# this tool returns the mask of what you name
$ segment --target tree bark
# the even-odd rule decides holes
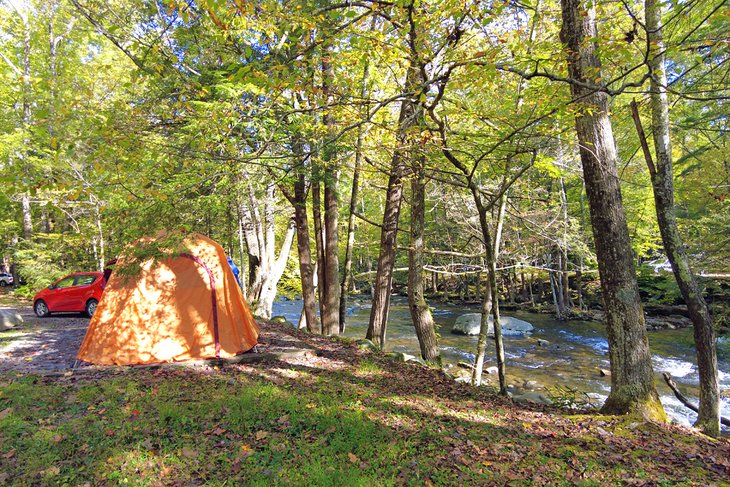
[[[425,189],[426,185],[425,168],[425,155],[414,153],[417,148],[413,147],[411,153],[411,160],[413,168],[413,175],[411,181],[411,224],[409,254],[408,293],[409,309],[419,343],[422,358],[429,362],[438,362],[440,357],[434,321],[424,296],[425,287],[424,282],[424,256],[425,244],[424,240],[425,212]]]
[[[338,189],[339,173],[335,158],[336,150],[333,142],[327,141],[323,149],[324,172],[324,217],[325,237],[324,242],[323,281],[320,281],[324,307],[321,314],[323,333],[327,335],[337,335],[340,331],[339,313],[340,305],[339,249],[338,223],[339,217],[338,201],[339,197]],[[321,64],[322,72],[322,90],[326,105],[323,117],[323,122],[325,126],[325,137],[330,138],[334,132],[335,121],[332,115],[330,84],[334,77],[332,65],[329,58],[330,54],[329,48],[325,44]]]
[[[281,278],[286,267],[292,244],[295,232],[295,221],[293,217],[289,221],[286,233],[277,257],[270,269],[264,276],[262,280],[261,289],[255,303],[253,314],[269,319],[272,314],[273,302],[276,296],[278,283]]]
[[[320,172],[318,168],[314,165],[311,183],[312,199],[312,211],[314,223],[315,239],[316,257],[317,289],[317,293],[320,305],[320,317],[324,316],[326,312],[326,301],[324,297],[323,283],[325,279],[324,270],[325,253],[324,244],[325,238],[324,231],[324,227],[322,222]],[[320,323],[320,333],[325,333],[323,323]]]
[[[311,333],[316,333],[320,331],[316,313],[316,293],[314,285],[314,274],[312,266],[308,220],[306,207],[307,191],[305,176],[303,168],[299,168],[297,178],[294,184],[294,194],[295,222],[297,234],[297,247],[302,288],[303,308],[307,330]]]
[[[599,90],[571,83],[572,96],[581,111],[576,116],[575,123],[589,204],[605,309],[611,371],[611,391],[603,407],[603,412],[618,414],[637,413],[648,419],[666,421],[666,415],[656,392],[643,312],[640,300],[629,237],[622,201],[616,164],[617,154],[610,121],[607,94]],[[563,22],[560,37],[567,50],[568,71],[571,78],[582,83],[594,84],[601,77],[601,64],[596,52],[595,9],[591,6],[584,8],[582,0],[561,0]]]
[[[397,145],[392,158],[383,219],[381,230],[380,251],[374,288],[369,325],[366,337],[382,349],[385,345],[385,339],[390,302],[390,295],[392,284],[393,269],[395,260],[397,231],[403,192],[403,179],[407,170],[404,149],[409,142],[409,132],[418,125],[419,110],[418,101],[412,93],[401,102],[396,141]],[[416,60],[411,52],[410,64],[406,78],[406,92],[413,93],[420,88],[422,76]]]
[[[648,53],[647,59],[651,75],[650,84],[653,141],[657,160],[654,171],[650,171],[658,223],[664,247],[693,324],[699,374],[700,396],[698,416],[695,426],[710,436],[718,437],[720,429],[719,384],[715,332],[709,310],[690,266],[688,257],[677,224],[674,206],[674,192],[668,100],[666,88],[667,82],[660,2],[656,0],[645,0]],[[646,162],[652,169],[650,155]],[[635,103],[631,107],[637,111]]]

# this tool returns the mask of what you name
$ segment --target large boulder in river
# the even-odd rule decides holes
[[[479,335],[481,320],[481,313],[467,313],[458,317],[451,332],[455,334],[468,335]],[[503,316],[500,319],[503,335],[522,335],[530,332],[534,329],[533,325],[528,322],[513,317]],[[490,314],[488,333],[490,336],[494,335],[493,319]]]

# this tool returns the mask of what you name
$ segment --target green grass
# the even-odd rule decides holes
[[[353,343],[297,335],[321,348],[320,357],[301,363],[269,362],[209,369],[124,369],[54,377],[37,377],[11,373],[0,374],[0,484],[21,485],[330,485],[334,486],[409,485],[618,485],[629,483],[668,485],[726,485],[730,474],[730,442],[710,440],[683,430],[641,422],[633,418],[615,418],[551,408],[518,406],[485,390],[454,383],[434,369],[390,361],[382,355],[359,351]]]

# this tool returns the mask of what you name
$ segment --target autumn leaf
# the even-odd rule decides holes
[[[357,463],[359,460],[357,456],[350,452],[349,454],[348,452],[348,457],[351,463]]]
[[[183,456],[189,459],[193,459],[197,457],[199,453],[195,450],[186,446],[182,448],[181,453]]]
[[[14,447],[13,449],[12,449],[3,455],[3,456],[5,459],[9,459],[15,456],[16,450]]]
[[[227,431],[227,430],[219,426],[214,429],[213,429],[211,433],[218,436],[221,435]]]
[[[0,420],[4,419],[5,418],[10,414],[12,413],[13,409],[11,408],[7,408],[1,411],[0,412]]]
[[[255,437],[257,441],[259,441],[265,439],[269,434],[268,432],[263,430],[260,430],[256,432]]]

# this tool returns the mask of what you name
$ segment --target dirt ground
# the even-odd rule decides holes
[[[5,371],[32,372],[65,370],[72,367],[76,359],[76,355],[88,327],[90,319],[77,314],[71,313],[51,316],[43,319],[36,317],[30,305],[14,307],[8,306],[0,306],[6,309],[14,309],[20,313],[24,321],[21,325],[9,330],[0,331],[0,372]]]
[[[20,303],[3,295],[0,304],[0,309],[12,309],[18,311],[25,321],[13,329],[0,331],[0,373],[7,372],[35,373],[40,374],[63,371],[90,365],[76,360],[76,356],[87,330],[90,319],[78,313],[55,314],[45,318],[36,317],[30,304]],[[271,358],[273,354],[279,359],[300,355],[304,352],[314,352],[314,347],[273,327],[272,323],[260,322],[261,332],[255,352],[258,357],[247,357],[247,362],[254,362]]]

